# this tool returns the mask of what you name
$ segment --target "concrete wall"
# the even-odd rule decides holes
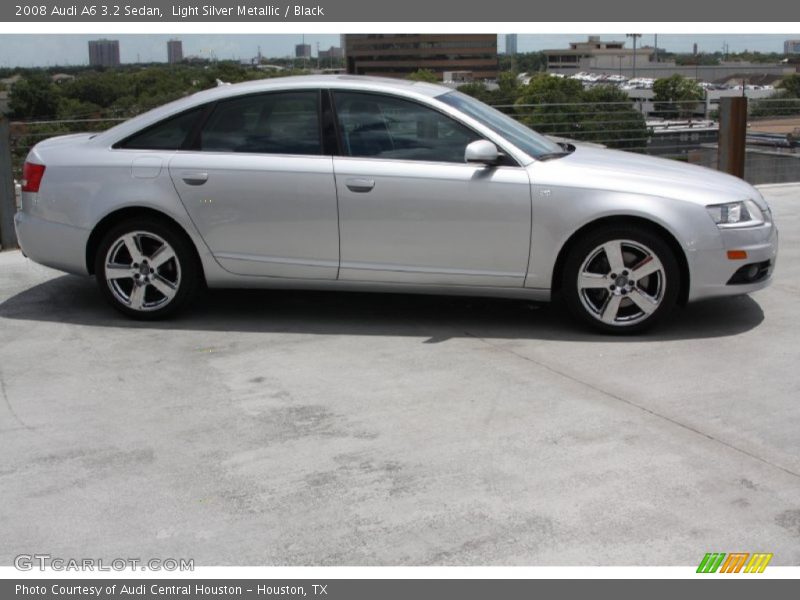
[[[800,154],[796,153],[780,152],[759,149],[747,148],[745,158],[745,180],[754,185],[774,183],[800,182]],[[688,162],[717,169],[717,147],[708,147],[689,151]]]
[[[637,60],[636,77],[658,78],[667,77],[676,74],[704,81],[715,81],[732,77],[736,75],[757,75],[768,74],[780,76],[797,72],[795,66],[791,65],[759,64],[746,64],[707,66],[678,66],[671,63],[650,63],[643,57]],[[551,68],[551,72],[570,74],[580,71],[614,74],[620,74],[626,77],[633,77],[633,67],[624,59],[620,70],[618,57],[613,57],[613,61],[606,66],[600,67],[581,62],[579,67],[563,69]]]

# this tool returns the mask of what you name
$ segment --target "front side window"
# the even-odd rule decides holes
[[[218,102],[202,129],[199,141],[199,149],[203,151],[303,155],[322,155],[322,145],[319,121],[319,91],[300,91],[295,92],[280,92],[247,96]]]
[[[466,145],[481,138],[478,134],[437,111],[415,102],[394,97],[367,93],[336,91],[334,97],[345,154],[349,156],[407,160],[463,163]]]
[[[203,107],[198,107],[168,118],[133,135],[117,145],[117,147],[126,149],[177,150],[182,147],[188,135],[194,127],[203,111]]]

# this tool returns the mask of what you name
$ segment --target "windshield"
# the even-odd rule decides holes
[[[514,119],[476,99],[457,91],[451,91],[436,97],[436,99],[457,109],[481,123],[506,139],[520,149],[535,158],[540,158],[546,155],[551,156],[564,154],[564,148],[540,134],[535,132]]]

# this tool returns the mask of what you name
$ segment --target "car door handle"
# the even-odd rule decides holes
[[[348,189],[354,192],[363,193],[371,191],[375,187],[375,182],[373,179],[361,178],[350,178],[345,181],[345,183]]]
[[[208,179],[208,173],[199,171],[188,171],[182,173],[181,176],[184,182],[189,185],[198,186],[204,184]]]

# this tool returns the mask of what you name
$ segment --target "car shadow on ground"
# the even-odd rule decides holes
[[[424,336],[426,344],[461,337],[558,340],[563,341],[655,341],[723,337],[745,332],[759,325],[764,317],[761,307],[749,296],[706,300],[675,310],[667,322],[653,332],[638,336],[612,336],[595,333],[574,323],[558,303],[533,303],[528,301],[464,297],[365,293],[268,290],[209,290],[200,295],[188,309],[168,320],[149,322],[132,320],[118,313],[105,303],[91,278],[64,275],[22,291],[0,304],[0,318],[108,327],[167,330],[300,333],[326,335]]]

